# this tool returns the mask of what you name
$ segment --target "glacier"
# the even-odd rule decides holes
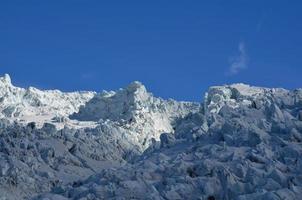
[[[262,200],[300,199],[302,192],[302,89],[288,90],[280,88],[267,88],[250,86],[245,84],[236,84],[210,87],[201,102],[181,102],[170,99],[166,100],[155,96],[147,91],[146,87],[141,82],[134,82],[127,86],[116,91],[92,92],[88,91],[64,93],[58,90],[42,90],[32,87],[25,89],[14,86],[9,75],[5,74],[0,80],[0,200],[33,199],[37,200],[76,199],[82,200],[103,199],[198,199],[211,200],[215,199]]]

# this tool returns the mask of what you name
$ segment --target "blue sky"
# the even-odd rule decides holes
[[[125,86],[136,79],[143,82],[149,90],[157,96],[182,100],[189,100],[200,101],[204,93],[209,86],[240,82],[259,86],[293,88],[302,87],[302,1],[295,0],[287,1],[270,0],[264,1],[233,0],[227,1],[156,1],[76,1],[37,1],[24,1],[2,0],[0,4],[0,74],[9,73],[16,85],[26,87],[31,85],[44,89],[51,89],[56,88],[64,91],[83,90],[93,90],[97,91],[115,89]]]

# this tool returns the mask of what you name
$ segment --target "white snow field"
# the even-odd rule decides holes
[[[25,89],[13,86],[9,75],[0,78],[0,200],[13,199],[56,200],[75,199],[84,200],[107,199],[144,199],[157,200],[188,199],[211,200],[293,200],[302,198],[302,89],[293,90],[261,88],[240,84],[210,87],[202,103],[180,102],[158,98],[147,92],[145,86],[138,82],[133,82],[127,87],[114,92],[78,92],[66,93],[55,90],[42,91],[32,87]]]

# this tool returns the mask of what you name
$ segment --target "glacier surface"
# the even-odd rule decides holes
[[[4,75],[0,80],[0,199],[33,199],[37,200],[76,199],[82,200],[103,199],[198,199],[211,200],[215,199],[264,200],[299,199],[302,194],[302,88],[291,91],[279,88],[263,88],[240,84],[210,87],[201,103],[187,102],[179,102],[171,99],[167,100],[155,97],[139,82],[133,82],[128,86],[117,91],[89,92],[78,92],[66,93],[56,90],[43,91],[32,87],[25,89],[13,86],[9,75]]]

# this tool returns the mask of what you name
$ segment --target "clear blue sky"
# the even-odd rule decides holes
[[[283,1],[273,0],[203,1],[131,1],[81,1],[75,0],[27,1],[1,0],[0,5],[0,74],[9,73],[16,85],[26,87],[31,85],[44,89],[58,88],[64,91],[83,90],[93,90],[97,91],[115,89],[125,86],[136,79],[143,82],[151,92],[158,96],[175,99],[200,101],[208,86],[228,83],[241,82],[259,86],[294,88],[302,87],[302,0]]]

